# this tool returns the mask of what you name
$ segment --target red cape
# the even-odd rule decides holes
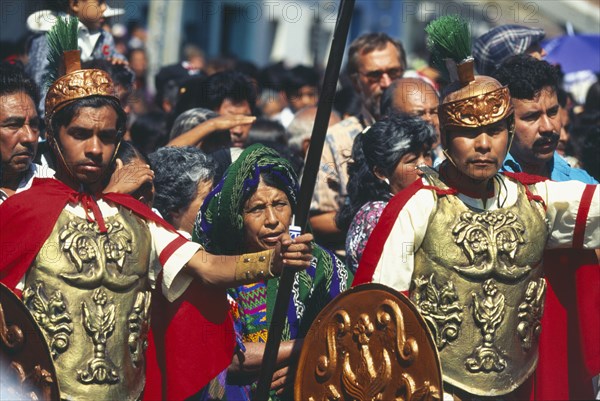
[[[228,311],[225,290],[215,288],[207,289],[194,282],[176,302],[170,304],[161,293],[160,281],[153,296],[152,329],[156,334],[150,333],[147,357],[147,384],[144,395],[145,400],[169,399],[173,400],[186,398],[198,392],[213,378],[230,364],[233,355],[235,340],[232,323]],[[51,232],[61,212],[68,202],[87,204],[91,208],[98,207],[89,195],[77,192],[58,180],[35,178],[31,188],[7,199],[0,207],[0,281],[13,290],[27,271]],[[147,207],[128,195],[111,193],[99,195],[103,199],[131,210],[143,219],[152,221],[176,233],[176,230]],[[185,383],[177,382],[178,377],[185,378]]]
[[[548,285],[540,341],[540,357],[534,380],[528,381],[527,385],[532,384],[530,400],[593,399],[591,378],[600,374],[600,316],[598,312],[600,305],[600,268],[594,251],[575,249],[549,251],[545,253],[544,268]],[[371,282],[386,240],[390,233],[399,213],[410,199],[421,189],[433,189],[441,196],[449,192],[437,190],[424,184],[420,179],[394,196],[387,205],[370,237],[357,270],[352,286]],[[546,180],[546,178],[520,173],[505,173],[505,175],[526,185],[532,184]],[[590,191],[586,191],[577,218],[578,222],[584,222],[589,210]],[[582,233],[581,227],[575,232],[574,247],[581,248]],[[536,195],[528,194],[534,200]]]

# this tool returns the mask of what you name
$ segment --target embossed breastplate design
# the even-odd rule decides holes
[[[150,315],[150,291],[148,277],[151,246],[150,232],[144,221],[127,211],[105,218],[107,234],[100,233],[96,224],[63,211],[50,235],[35,260],[26,278],[23,300],[44,332],[53,356],[62,396],[74,399],[107,399],[136,400],[144,387],[144,359]]]
[[[545,284],[540,267],[547,234],[545,220],[537,205],[528,202],[523,186],[519,186],[518,200],[513,206],[490,211],[477,212],[469,209],[454,195],[440,196],[421,247],[415,252],[415,266],[411,287],[411,297],[428,323],[435,337],[443,366],[444,380],[468,392],[478,395],[499,396],[510,392],[523,383],[535,368],[537,361],[537,341],[541,328],[540,322],[545,294]],[[438,180],[434,179],[437,186],[446,187]]]

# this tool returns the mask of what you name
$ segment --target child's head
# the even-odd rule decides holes
[[[89,30],[94,31],[99,30],[102,26],[104,19],[103,15],[106,8],[106,0],[51,0],[49,1],[51,8],[55,11],[64,12],[77,17]]]

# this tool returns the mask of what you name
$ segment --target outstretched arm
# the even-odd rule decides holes
[[[206,121],[196,126],[190,130],[172,139],[167,145],[172,147],[197,146],[201,144],[207,136],[216,131],[224,130],[228,130],[239,125],[245,125],[252,124],[257,118],[253,116],[237,115],[224,115]]]
[[[283,237],[275,250],[257,253],[231,256],[214,255],[202,250],[196,253],[189,261],[183,271],[207,285],[228,288],[250,283],[280,275],[284,265],[297,271],[308,268],[312,259],[312,252],[311,242],[313,238],[311,234],[304,234],[292,240],[286,233]]]

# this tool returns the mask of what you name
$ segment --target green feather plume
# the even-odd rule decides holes
[[[75,17],[68,17],[64,19],[57,16],[56,23],[53,27],[47,34],[47,40],[49,47],[48,57],[49,63],[47,71],[44,77],[45,87],[48,88],[60,77],[59,72],[63,59],[63,52],[78,49],[77,33],[79,20]]]
[[[443,16],[429,23],[425,30],[428,35],[427,46],[432,55],[432,64],[445,75],[448,75],[445,63],[445,59],[451,59],[459,63],[471,56],[471,36],[468,22],[456,15]]]

